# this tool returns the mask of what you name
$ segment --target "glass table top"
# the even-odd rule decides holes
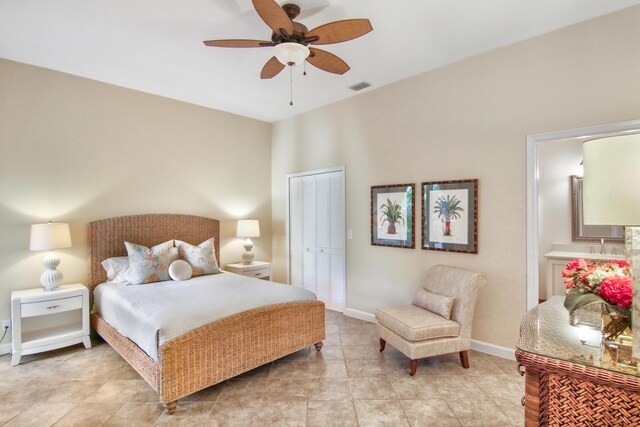
[[[555,296],[527,312],[522,321],[520,328],[520,336],[517,346],[518,350],[538,355],[635,376],[639,376],[640,372],[634,367],[626,366],[616,363],[616,351],[602,346],[600,329],[601,317],[599,305],[593,305],[591,309],[579,309],[570,316],[563,304],[565,297],[561,296]]]

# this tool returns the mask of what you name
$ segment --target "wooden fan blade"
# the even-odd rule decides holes
[[[262,70],[260,75],[261,79],[271,79],[283,70],[285,66],[274,56],[265,64]]]
[[[309,42],[313,45],[320,45],[338,43],[354,39],[368,33],[373,30],[370,21],[367,19],[352,19],[348,20],[336,21],[318,27],[306,33],[304,38],[318,37],[318,40]]]
[[[310,48],[311,55],[306,59],[310,63],[320,69],[328,72],[341,75],[350,70],[350,68],[347,63],[337,56],[326,51],[314,48]]]
[[[252,0],[253,5],[260,17],[274,32],[278,32],[283,28],[289,35],[293,34],[293,25],[286,13],[274,0]]]
[[[265,47],[269,47],[273,45],[272,41],[254,40],[231,39],[227,40],[212,40],[202,42],[207,46],[214,47],[237,48],[246,48]]]

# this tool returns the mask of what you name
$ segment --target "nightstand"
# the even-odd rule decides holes
[[[81,284],[62,285],[55,290],[46,292],[42,288],[11,292],[12,355],[11,365],[15,366],[19,364],[22,355],[27,355],[60,348],[79,343],[83,343],[86,348],[90,348],[91,344],[89,336],[89,297],[88,288]]]
[[[271,263],[267,262],[255,261],[250,264],[239,263],[231,264],[226,265],[225,270],[238,274],[242,275],[266,280],[270,280],[271,272]]]

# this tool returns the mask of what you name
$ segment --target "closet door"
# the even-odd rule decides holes
[[[315,253],[316,265],[316,279],[317,289],[316,294],[318,299],[324,302],[328,309],[331,301],[331,256],[330,252],[331,242],[331,215],[330,182],[328,174],[317,175],[315,180],[316,184],[316,249]]]
[[[317,288],[316,283],[316,261],[315,257],[316,247],[316,176],[304,176],[302,179],[302,232],[303,254],[303,287],[315,293]]]
[[[329,231],[330,247],[329,245],[330,263],[330,308],[342,312],[346,307],[345,236],[345,211],[344,176],[343,172],[329,173],[330,213],[329,218],[330,224]]]
[[[289,185],[289,233],[290,279],[291,284],[299,287],[303,287],[303,254],[304,250],[303,243],[303,235],[302,182],[302,177],[290,178]]]
[[[289,178],[289,244],[290,284],[310,290],[316,294],[317,298],[325,303],[328,309],[343,311],[346,305],[345,260],[345,221],[344,176],[343,172],[329,172]]]

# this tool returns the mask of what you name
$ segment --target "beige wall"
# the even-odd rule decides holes
[[[347,306],[372,314],[376,307],[406,303],[419,285],[421,277],[431,265],[442,263],[465,267],[486,273],[489,284],[481,293],[473,331],[473,339],[513,348],[517,340],[519,322],[525,310],[526,272],[526,135],[531,134],[640,118],[640,56],[635,54],[640,43],[640,6],[623,11],[485,54],[369,92],[342,102],[276,123],[272,132],[273,260],[276,281],[286,279],[285,224],[285,175],[290,173],[341,165],[346,167],[347,228],[353,230],[353,240],[347,240]],[[479,255],[378,247],[370,246],[370,189],[371,185],[458,179],[479,178]],[[419,248],[421,230],[418,226],[417,232]]]
[[[0,319],[10,318],[10,291],[38,287],[44,253],[28,251],[30,224],[52,220],[71,223],[73,247],[59,251],[65,283],[84,282],[87,278],[86,222],[102,218],[139,213],[186,213],[221,219],[222,263],[240,261],[243,241],[234,237],[236,219],[250,217],[260,220],[262,236],[254,240],[257,259],[271,259],[270,124],[27,65],[0,59],[0,249]]]

